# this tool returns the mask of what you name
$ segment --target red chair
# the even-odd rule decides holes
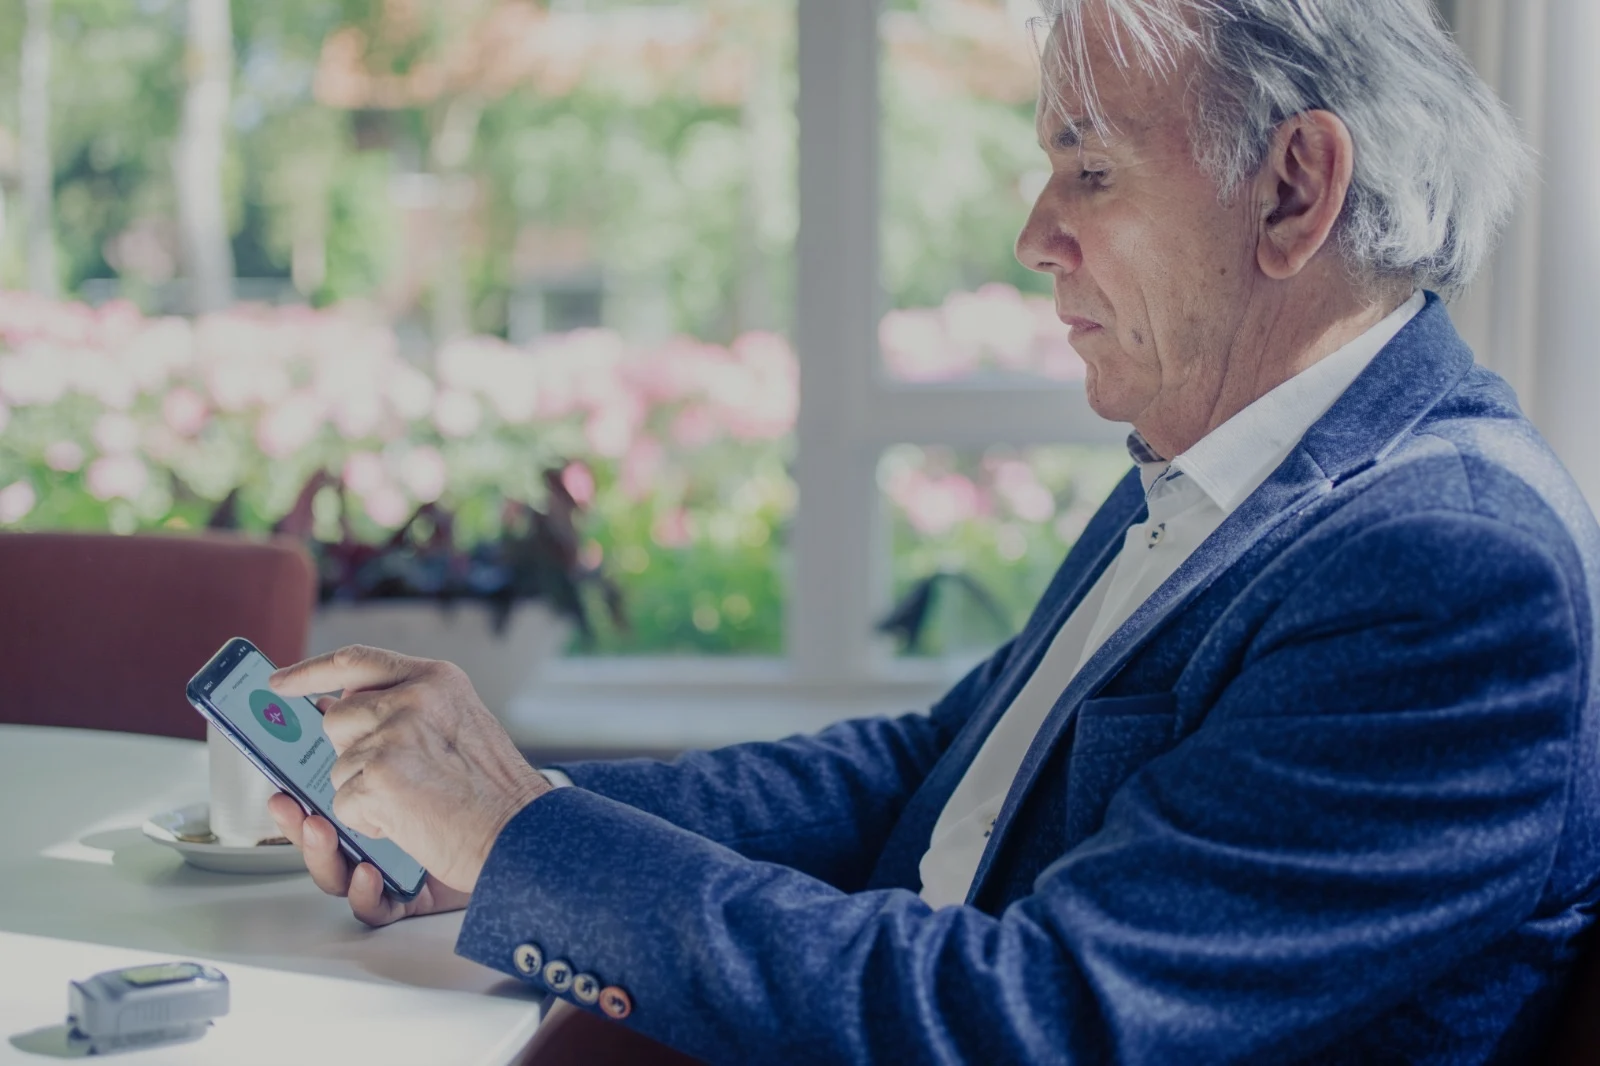
[[[701,1062],[609,1019],[577,1008],[564,1001],[556,1000],[549,1007],[534,1037],[520,1059],[518,1066],[704,1066]]]
[[[185,683],[230,636],[246,636],[280,666],[303,657],[316,588],[312,561],[299,541],[254,539],[232,534],[122,536],[68,533],[0,534],[0,722],[91,728],[199,739],[205,736],[204,721],[185,699]]]

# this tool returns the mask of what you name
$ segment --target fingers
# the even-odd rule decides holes
[[[268,801],[268,810],[284,836],[297,848],[301,847],[302,829],[306,816],[296,801],[287,794],[279,792],[270,797]]]
[[[327,894],[347,898],[353,914],[364,923],[371,926],[387,925],[406,915],[404,905],[386,895],[381,875],[372,864],[362,863],[353,870],[339,848],[334,827],[321,816],[306,817],[293,797],[280,793],[268,799],[269,810],[286,837],[302,852],[314,883]]]
[[[382,717],[382,708],[387,701],[388,691],[357,693],[347,698],[333,701],[322,708],[324,730],[337,752],[343,753],[376,728]]]
[[[416,665],[428,660],[414,659],[392,652],[360,645],[351,645],[276,671],[268,680],[268,687],[283,696],[299,696],[322,692],[361,690],[387,687],[406,679],[414,672]]]
[[[348,899],[353,915],[368,926],[381,926],[391,923],[406,915],[405,906],[399,901],[385,894],[381,874],[371,863],[361,863],[354,871],[351,880]]]
[[[366,780],[358,773],[336,792],[332,806],[334,816],[347,827],[358,833],[377,839],[385,836],[383,828],[372,816],[372,805]]]
[[[342,897],[349,895],[352,877],[351,865],[339,848],[336,830],[328,820],[319,816],[313,816],[304,820],[300,844],[308,869],[315,884],[327,894]]]
[[[329,772],[329,780],[337,793],[365,769],[375,754],[376,746],[372,744],[359,744],[340,753]]]

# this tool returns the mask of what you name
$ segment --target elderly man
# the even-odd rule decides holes
[[[428,890],[410,905],[384,898],[374,870],[343,865],[327,824],[274,801],[321,883],[373,925],[430,909],[467,906],[458,951],[712,1062],[1523,1062],[1542,1042],[1579,934],[1600,895],[1600,716],[1593,693],[1600,530],[1503,382],[1474,365],[1439,300],[1469,281],[1511,205],[1526,159],[1509,120],[1419,0],[1049,0],[1038,135],[1053,172],[1017,244],[1023,262],[1051,275],[1098,413],[1134,425],[1132,470],[1085,530],[1024,630],[923,715],[842,723],[818,735],[652,762],[570,765],[561,784],[526,765],[454,667],[353,648],[279,673],[283,692],[344,691],[326,705],[341,820],[399,842],[433,872]]]

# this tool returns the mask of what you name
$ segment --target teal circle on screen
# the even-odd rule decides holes
[[[297,717],[285,699],[267,690],[258,690],[251,692],[249,701],[252,712],[259,723],[275,738],[286,743],[297,742],[302,735],[302,729]]]

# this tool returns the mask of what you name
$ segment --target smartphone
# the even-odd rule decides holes
[[[294,798],[306,813],[324,816],[335,826],[342,852],[354,863],[369,862],[379,870],[388,893],[404,901],[413,898],[420,890],[427,874],[420,864],[390,840],[370,838],[347,827],[331,812],[335,791],[329,776],[337,755],[324,730],[321,713],[307,697],[285,698],[269,690],[267,680],[276,668],[248,639],[232,638],[189,682],[186,693],[190,703],[280,789]]]

